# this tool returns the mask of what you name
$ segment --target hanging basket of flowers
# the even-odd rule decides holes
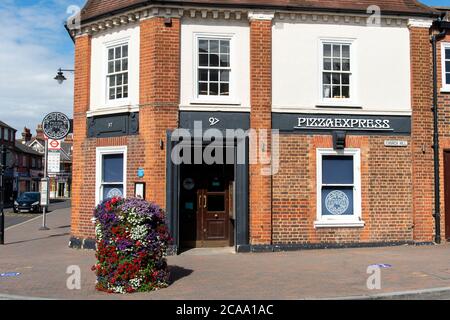
[[[97,263],[91,268],[97,274],[97,290],[113,293],[125,293],[153,291],[168,286],[169,274],[166,259],[166,252],[171,241],[169,233],[165,223],[165,214],[159,207],[142,199],[129,199],[114,198],[103,201],[94,211],[94,218],[97,249],[96,253]]]

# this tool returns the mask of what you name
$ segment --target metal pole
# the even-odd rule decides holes
[[[44,230],[42,231],[49,230],[49,229],[46,225],[46,212],[47,206],[49,203],[49,194],[48,190],[49,190],[48,169],[48,139],[45,139],[45,143],[44,162],[44,177],[46,188],[45,193],[46,191],[46,200],[47,202],[45,206],[43,206],[42,227],[38,230]]]
[[[433,113],[434,145],[433,144],[434,158],[434,187],[435,197],[434,202],[435,206],[434,210],[435,226],[435,243],[440,244],[441,242],[441,228],[440,223],[441,219],[440,206],[440,183],[439,160],[440,151],[439,148],[439,133],[438,110],[437,73],[437,42],[446,35],[445,31],[436,35],[432,35],[431,40],[432,45],[433,63],[433,108],[432,106]]]
[[[1,190],[0,195],[0,209],[1,213],[0,222],[0,243],[2,246],[5,242],[5,226],[4,207],[4,195],[5,197],[4,188],[4,175],[6,167],[6,163],[5,158],[6,154],[5,145],[0,146],[0,186]]]

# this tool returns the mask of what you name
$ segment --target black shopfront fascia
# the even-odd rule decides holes
[[[203,134],[206,129],[212,128],[221,130],[224,134],[226,129],[239,129],[248,130],[250,125],[250,118],[249,113],[219,112],[179,112],[180,128],[188,130],[192,135],[192,139],[198,143],[207,144],[211,142],[203,140]],[[249,142],[247,137],[240,139],[234,139],[233,143],[235,150],[235,156],[237,156],[236,150],[245,144],[246,155],[244,164],[239,164],[235,158],[234,172],[236,189],[235,200],[236,223],[235,226],[235,247],[238,252],[240,247],[247,247],[249,243],[249,210],[248,206],[249,200],[249,173],[248,158]],[[167,221],[171,235],[174,241],[172,253],[176,254],[180,248],[179,243],[179,215],[180,181],[180,165],[174,164],[171,160],[172,149],[179,141],[172,142],[172,131],[167,130],[166,167],[166,203]],[[194,136],[194,121],[201,121],[203,130],[201,136]]]
[[[139,133],[139,112],[133,112],[131,113],[123,113],[108,115],[95,116],[87,118],[87,138],[102,138],[124,136],[131,135],[135,135]]]
[[[349,135],[370,135],[389,136],[393,135],[408,136],[411,134],[411,116],[373,115],[336,114],[333,114],[272,113],[272,128],[278,130],[282,133],[309,134],[323,134],[330,135],[337,131],[344,132]]]

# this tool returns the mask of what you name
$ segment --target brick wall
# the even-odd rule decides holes
[[[91,37],[86,35],[75,38],[75,56],[74,93],[73,150],[72,185],[72,200],[71,231],[74,236],[81,236],[89,232],[91,225],[89,219],[83,211],[82,207],[86,197],[84,196],[83,191],[85,168],[88,164],[85,163],[83,145],[86,138],[86,112],[89,108],[90,92],[90,76],[91,54]]]
[[[94,227],[91,221],[93,209],[95,205],[95,182],[96,148],[107,146],[127,146],[127,195],[131,197],[134,193],[134,184],[138,181],[146,182],[146,198],[165,208],[165,165],[166,129],[176,128],[178,123],[180,40],[180,19],[173,18],[171,26],[165,26],[163,18],[152,18],[141,22],[140,85],[140,113],[139,134],[134,136],[126,136],[114,138],[86,138],[86,112],[89,108],[90,70],[90,38],[86,36],[77,38],[76,45],[75,62],[76,72],[75,76],[74,135],[73,201],[72,212],[72,235],[79,238],[94,238]],[[146,175],[142,178],[137,178],[137,168],[144,168]],[[160,140],[163,140],[163,148],[160,147]]]
[[[140,64],[141,68],[140,77],[140,135],[144,137],[145,162],[144,166],[147,184],[146,193],[146,198],[155,202],[161,206],[165,207],[166,144],[166,129],[175,129],[178,125],[178,116],[180,71],[180,19],[172,18],[172,26],[165,26],[163,18],[157,17],[142,21],[140,26],[141,46]],[[160,141],[164,141],[164,147],[160,149]]]
[[[260,130],[261,129],[271,130],[271,101],[272,95],[271,86],[272,58],[271,54],[272,50],[272,21],[268,20],[250,20],[250,48],[251,106],[250,125],[252,129]],[[250,215],[250,240],[251,244],[270,244],[272,229],[271,186],[272,180],[271,176],[265,176],[260,173],[264,165],[260,163],[250,165],[249,189],[250,189],[249,201]],[[266,153],[270,154],[271,150],[270,135],[268,135],[267,143],[264,147]],[[262,147],[261,142],[258,147]],[[255,146],[250,146],[256,150]]]
[[[316,166],[316,148],[332,148],[332,137],[327,135],[309,135],[283,134],[280,138],[280,171],[273,179],[273,243],[279,244],[354,243],[412,241],[412,197],[411,183],[412,175],[410,162],[411,154],[411,147],[401,148],[388,148],[384,146],[384,139],[398,139],[398,137],[374,136],[348,136],[346,142],[346,148],[359,148],[361,152],[361,189],[362,197],[361,201],[362,217],[365,223],[365,228],[313,228],[317,215]],[[401,137],[409,142],[410,137]]]
[[[433,117],[431,109],[432,103],[432,53],[429,38],[429,30],[426,28],[419,28],[411,27],[410,32],[411,54],[411,71],[412,121],[412,167],[413,175],[412,180],[413,190],[414,234],[414,239],[418,241],[432,241],[434,232],[434,220],[432,215],[434,210],[434,184],[433,161]]]

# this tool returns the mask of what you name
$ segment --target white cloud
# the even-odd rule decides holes
[[[72,116],[73,98],[73,74],[66,73],[67,81],[61,86],[53,79],[58,67],[73,69],[73,46],[72,41],[64,28],[63,22],[67,18],[66,9],[71,3],[80,5],[81,1],[50,0],[37,2],[27,6],[18,6],[24,1],[2,0],[0,4],[0,19],[2,26],[0,33],[0,119],[17,129],[19,134],[25,125],[34,131],[36,126],[49,111],[60,111]]]

